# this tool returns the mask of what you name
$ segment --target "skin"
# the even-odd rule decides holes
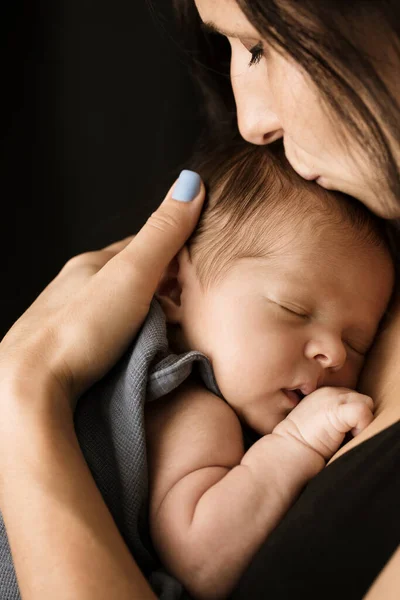
[[[231,77],[237,108],[238,125],[242,136],[251,143],[266,144],[283,137],[288,159],[299,174],[309,179],[318,176],[317,183],[325,187],[351,194],[377,214],[387,218],[400,217],[400,201],[395,202],[383,184],[383,177],[362,153],[350,137],[344,139],[338,135],[338,128],[333,117],[324,106],[318,93],[311,81],[300,67],[268,46],[238,7],[234,0],[222,0],[217,3],[210,0],[195,0],[202,21],[212,25],[213,30],[225,34],[232,48]],[[400,305],[397,301],[393,306],[389,325],[379,339],[361,376],[360,389],[374,398],[376,405],[376,419],[361,435],[347,444],[334,456],[332,460],[363,441],[374,435],[400,418],[400,404],[397,399],[400,389],[396,366],[400,359],[400,349],[397,342],[400,335]],[[251,56],[250,49],[261,42],[264,46],[264,55],[257,65],[249,66]],[[379,194],[372,193],[378,181],[380,188]]]
[[[266,144],[283,137],[288,159],[299,174],[308,179],[318,176],[317,183],[325,187],[351,194],[377,214],[387,218],[400,217],[400,202],[394,200],[383,184],[383,177],[362,153],[349,136],[343,139],[343,127],[339,129],[333,117],[324,106],[317,91],[307,75],[296,63],[279,54],[264,41],[233,0],[222,0],[217,3],[210,0],[194,0],[201,18],[213,30],[226,36],[232,48],[231,73],[232,87],[236,102],[238,123],[241,135],[251,143]],[[396,365],[400,359],[400,349],[397,341],[400,335],[400,305],[397,301],[392,307],[390,319],[383,334],[379,338],[361,375],[360,389],[374,398],[376,418],[373,423],[354,440],[345,445],[332,460],[387,427],[400,418],[400,404],[397,399],[400,391]],[[262,43],[265,52],[258,64],[250,66],[251,48]],[[373,190],[378,181],[380,186],[379,194],[374,194]]]
[[[286,155],[293,168],[305,179],[316,179],[318,184],[328,189],[338,190],[356,197],[376,213],[386,218],[400,217],[400,204],[394,201],[385,182],[385,175],[379,172],[365,153],[338,124],[337,120],[324,105],[317,90],[305,72],[293,61],[274,50],[249,22],[234,0],[195,0],[202,21],[226,36],[231,46],[231,83],[236,102],[239,130],[244,138],[253,144],[266,144],[283,137]],[[261,42],[263,49],[263,56],[259,62],[250,66],[251,54],[249,50]]]
[[[287,233],[289,251],[283,252],[272,259],[249,258],[235,261],[221,280],[206,288],[202,286],[186,247],[179,254],[179,272],[175,279],[176,291],[170,282],[167,298],[159,296],[167,316],[181,327],[184,348],[200,350],[210,358],[218,385],[224,397],[237,414],[254,429],[265,436],[297,405],[296,395],[288,394],[288,390],[301,389],[306,396],[323,385],[355,389],[365,357],[390,298],[394,279],[392,262],[386,250],[367,246],[355,246],[350,232],[332,234],[327,227],[311,236],[307,227],[295,236]]]
[[[354,241],[355,231],[343,224],[340,228],[328,226],[318,228],[307,222],[300,228],[289,220],[278,251],[268,258],[249,258],[232,261],[221,279],[204,287],[199,280],[196,261],[184,247],[165,276],[157,295],[170,321],[174,324],[178,351],[200,350],[209,357],[224,401],[201,388],[195,392],[187,387],[146,407],[146,423],[150,492],[150,529],[156,550],[169,571],[182,582],[193,596],[202,600],[227,597],[259,547],[284,516],[308,481],[320,471],[342,443],[347,431],[356,435],[372,422],[373,400],[354,391],[367,351],[391,296],[394,276],[391,258],[385,249]],[[245,453],[238,417],[263,436]],[[300,402],[293,388],[301,388],[307,396]],[[270,235],[264,234],[265,249],[270,247]],[[349,411],[345,418],[336,416],[341,410]]]
[[[251,143],[264,144],[283,137],[287,158],[295,170],[306,179],[316,179],[317,183],[325,188],[338,190],[354,196],[377,214],[385,218],[398,218],[400,214],[400,202],[393,198],[385,184],[384,175],[378,172],[362,151],[340,127],[341,138],[335,126],[335,120],[325,108],[313,84],[299,66],[267,45],[255,28],[251,25],[233,0],[195,0],[201,19],[226,36],[232,48],[231,79],[237,107],[238,124],[242,136]],[[334,456],[333,460],[400,419],[400,384],[397,365],[400,359],[400,304],[397,300],[392,308],[390,321],[376,343],[362,374],[359,389],[375,398],[376,418],[357,438],[348,443]],[[398,551],[368,597],[380,597],[380,591],[390,589],[392,595],[397,597],[400,592],[396,571],[400,570],[400,556]],[[250,49],[261,42],[264,49],[264,56],[257,65],[249,66]],[[389,79],[396,80],[395,70]],[[394,154],[398,156],[398,141]]]
[[[162,273],[190,235],[199,216],[204,195],[204,188],[193,203],[183,204],[172,201],[170,193],[133,242],[124,241],[102,250],[74,257],[15,324],[0,344],[0,506],[6,526],[18,579],[24,600],[107,599],[115,595],[120,598],[155,598],[127,550],[85,464],[74,433],[72,411],[77,395],[106,373],[118,359],[142,324]],[[374,347],[379,353],[366,363],[365,392],[375,398],[378,417],[356,440],[357,444],[400,418],[398,368],[400,357],[400,311],[396,309],[389,326]],[[350,174],[355,197],[390,217],[396,210],[383,195],[380,202],[369,198],[367,172],[365,181],[355,177]],[[267,95],[262,102],[258,93],[264,89],[254,82],[247,99],[258,98],[258,122],[262,124],[266,106],[272,115]],[[271,141],[273,135],[284,135],[288,125],[284,122],[280,133],[277,126],[254,128],[261,143]],[[220,0],[214,3],[210,0],[208,9],[219,6],[226,12],[218,18],[226,26],[234,4]],[[335,172],[344,162],[342,151],[336,161],[332,157],[332,168]],[[251,40],[255,32],[242,22]],[[240,121],[244,122],[243,111],[239,102]],[[329,173],[320,172],[327,179]]]

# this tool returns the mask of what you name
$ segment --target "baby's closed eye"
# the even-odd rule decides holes
[[[303,310],[303,309],[295,307],[291,307],[280,304],[279,306],[285,311],[295,316],[299,317],[303,319],[307,319],[311,316]]]
[[[355,347],[355,345],[350,342],[344,341],[344,343],[349,350],[354,353],[360,356],[360,357],[364,357],[365,356],[365,352],[360,350]]]

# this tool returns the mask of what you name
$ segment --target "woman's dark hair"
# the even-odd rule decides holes
[[[390,87],[396,85],[396,68],[400,72],[400,1],[395,0],[235,0],[251,23],[275,49],[293,58],[308,74],[320,91],[326,103],[338,118],[338,126],[345,125],[362,147],[367,150],[377,166],[386,175],[386,179],[395,198],[400,202],[400,174],[391,143],[400,141],[400,106]],[[233,105],[229,101],[227,91],[229,48],[219,42],[216,48],[212,38],[201,30],[199,17],[193,0],[173,0],[190,43],[197,45],[197,51],[192,45],[190,53],[195,59],[196,76],[203,89],[209,116],[217,123],[218,130],[232,126]],[[215,77],[215,71],[219,71],[219,77]]]

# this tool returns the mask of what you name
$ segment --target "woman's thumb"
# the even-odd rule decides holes
[[[148,294],[150,300],[167,265],[179,251],[192,232],[199,218],[205,195],[204,185],[199,175],[192,171],[184,170],[169,191],[161,205],[151,216],[130,244],[122,252],[128,254],[135,268],[137,275],[143,274],[144,295]]]

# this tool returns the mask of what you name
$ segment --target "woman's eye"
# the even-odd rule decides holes
[[[249,51],[251,55],[251,59],[248,66],[252,66],[260,62],[260,61],[264,54],[263,49],[261,42],[258,43],[258,44],[249,49]]]

